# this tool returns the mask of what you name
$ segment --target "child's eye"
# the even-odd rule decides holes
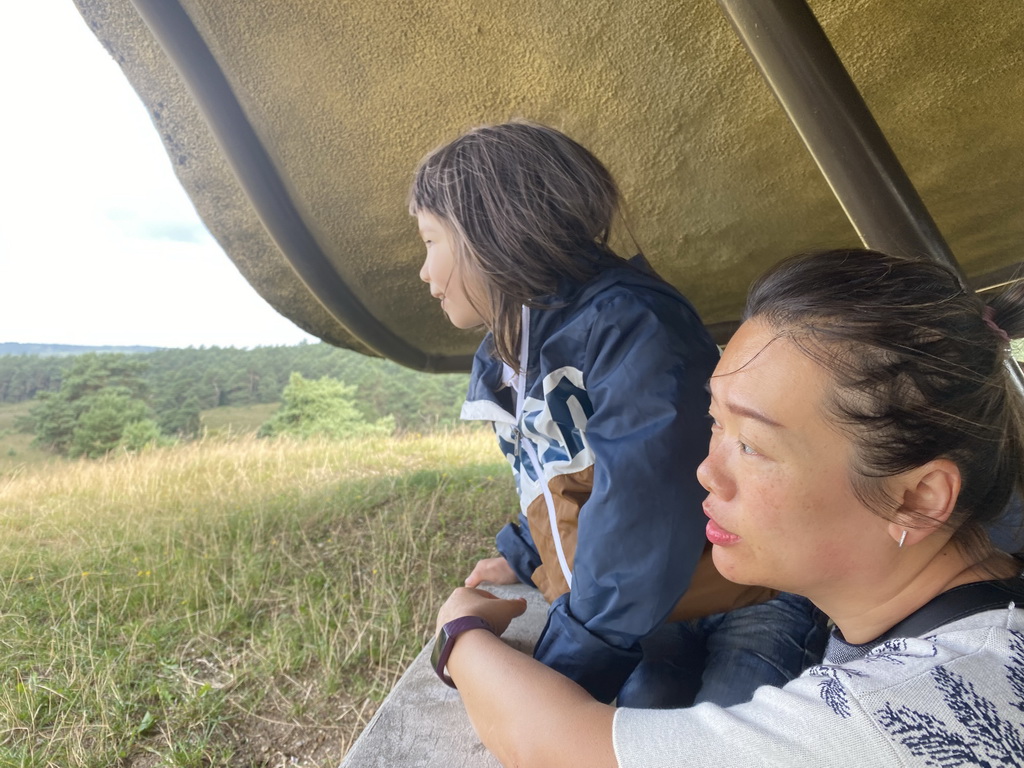
[[[721,427],[717,420],[712,413],[708,412],[706,415],[709,420],[711,421],[712,429]]]

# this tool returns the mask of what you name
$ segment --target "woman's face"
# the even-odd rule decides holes
[[[708,458],[698,467],[698,478],[709,494],[703,506],[708,518],[707,535],[713,546],[714,563],[724,576],[739,583],[762,584],[812,597],[835,594],[856,585],[874,558],[892,550],[886,521],[869,511],[854,495],[849,479],[853,448],[849,440],[827,421],[824,398],[831,384],[831,375],[788,340],[754,319],[743,324],[729,343],[710,382],[713,425]]]
[[[429,284],[432,297],[440,300],[442,309],[452,324],[457,328],[466,329],[477,327],[484,324],[484,320],[470,301],[467,285],[479,307],[484,293],[481,287],[476,285],[472,275],[464,273],[457,262],[455,245],[449,228],[438,218],[425,210],[417,214],[420,235],[426,247],[426,257],[419,274],[421,280]]]

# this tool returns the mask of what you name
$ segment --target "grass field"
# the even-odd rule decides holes
[[[493,533],[516,509],[512,482],[488,431],[461,431],[391,440],[326,442],[219,438],[97,462],[27,463],[0,474],[0,675],[0,766],[79,768],[182,766],[337,766],[350,743],[431,632],[436,608],[477,558],[489,552]]]

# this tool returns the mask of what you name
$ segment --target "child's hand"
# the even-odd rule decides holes
[[[465,616],[478,616],[486,620],[494,629],[500,636],[507,628],[512,619],[523,614],[527,606],[525,598],[501,599],[484,590],[464,588],[457,588],[440,609],[437,619],[437,629],[449,621]]]
[[[499,557],[483,559],[477,562],[471,573],[465,580],[465,587],[474,588],[485,582],[498,585],[506,585],[518,583],[519,579],[504,557]]]

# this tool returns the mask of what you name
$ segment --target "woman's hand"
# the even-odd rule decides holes
[[[467,588],[457,588],[440,609],[437,619],[436,630],[449,621],[465,616],[477,616],[486,620],[499,636],[504,633],[511,621],[525,612],[526,602],[525,598],[501,599],[484,590]]]
[[[499,556],[494,558],[487,558],[478,561],[470,574],[465,581],[465,586],[472,588],[486,582],[498,585],[506,585],[518,583],[519,579],[504,557]]]
[[[474,728],[486,747],[493,752],[502,765],[553,768],[573,768],[584,765],[594,768],[613,768],[616,764],[612,740],[613,708],[596,701],[574,682],[493,636],[490,632],[470,631],[459,637],[447,661],[447,671],[455,681]],[[526,611],[526,599],[505,600],[479,589],[457,587],[438,613],[438,626],[463,616],[478,616],[488,621],[498,634],[505,631],[512,619]]]

